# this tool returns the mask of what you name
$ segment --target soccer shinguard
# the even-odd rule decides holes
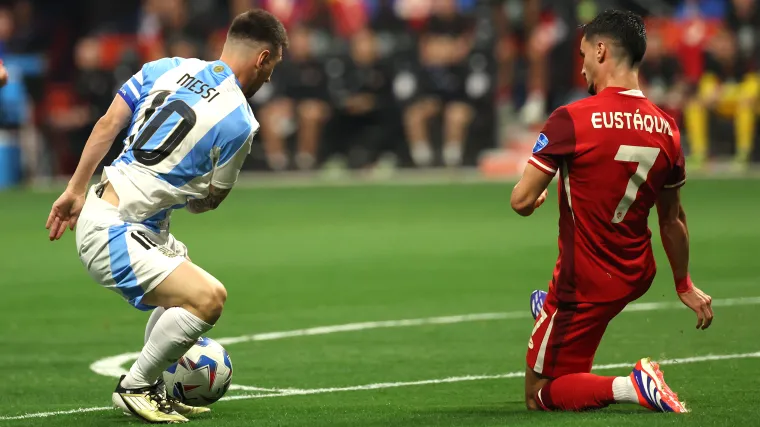
[[[205,333],[213,327],[181,307],[174,307],[165,311],[157,321],[140,355],[131,368],[123,383],[124,388],[138,388],[153,385],[164,369],[176,361]]]

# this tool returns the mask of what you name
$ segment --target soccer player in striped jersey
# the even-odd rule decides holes
[[[79,257],[94,280],[119,294],[138,309],[152,312],[147,324],[143,350],[127,375],[121,378],[112,397],[113,403],[127,413],[152,423],[188,422],[184,415],[206,412],[207,408],[193,408],[167,396],[161,378],[163,370],[180,358],[201,336],[209,331],[220,317],[226,298],[226,289],[216,278],[189,260],[186,247],[169,232],[171,212],[179,208],[199,214],[217,208],[227,196],[235,183],[259,126],[247,101],[270,77],[288,43],[285,27],[272,15],[262,10],[251,10],[236,17],[230,27],[221,58],[213,63],[197,59],[167,58],[148,63],[123,85],[106,113],[96,124],[87,142],[78,166],[66,189],[53,205],[46,224],[51,241],[60,239],[67,227],[75,231]],[[89,181],[119,132],[129,126],[123,152],[104,172],[102,180],[87,191]]]

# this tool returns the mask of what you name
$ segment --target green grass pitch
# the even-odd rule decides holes
[[[759,298],[760,180],[692,180],[683,191],[692,240],[692,274],[697,284],[726,305],[716,307],[715,325],[706,332],[696,331],[693,313],[667,305],[676,301],[670,272],[659,243],[655,243],[661,272],[639,311],[623,313],[612,323],[597,355],[597,364],[631,363],[643,356],[664,359],[737,354],[725,360],[686,360],[664,367],[669,382],[694,411],[681,417],[650,413],[629,405],[584,414],[528,413],[524,409],[521,377],[488,378],[442,383],[424,381],[474,375],[493,376],[521,371],[532,322],[528,317],[528,295],[535,288],[546,288],[556,258],[557,214],[555,195],[533,218],[520,218],[509,210],[510,184],[237,189],[217,212],[194,216],[179,211],[174,217],[173,232],[188,245],[193,260],[217,276],[229,289],[228,305],[218,326],[208,335],[217,338],[362,322],[492,313],[492,319],[448,319],[450,323],[397,326],[243,342],[227,345],[233,359],[235,384],[266,389],[312,390],[288,396],[279,392],[231,390],[227,396],[279,395],[218,402],[210,415],[192,420],[197,426],[503,426],[754,425],[757,421],[756,395],[760,381],[760,328],[757,317]],[[115,379],[93,373],[89,365],[105,357],[140,350],[146,315],[92,282],[77,257],[72,234],[55,243],[48,243],[44,223],[55,193],[2,192],[2,276],[0,351],[0,426],[74,426],[137,425],[135,421],[113,410],[9,420],[19,415],[108,406]],[[627,374],[628,367],[599,370],[608,375]],[[374,384],[370,390],[354,387]]]

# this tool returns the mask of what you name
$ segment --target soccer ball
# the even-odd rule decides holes
[[[231,383],[232,375],[232,366],[229,354],[218,342],[206,337],[201,337],[179,360],[163,372],[163,378],[166,385],[167,393],[186,404],[194,406],[207,406],[219,400],[227,391]]]

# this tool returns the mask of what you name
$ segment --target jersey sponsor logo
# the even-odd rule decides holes
[[[532,150],[533,153],[536,153],[540,151],[548,145],[549,141],[545,134],[541,133],[540,133],[534,146]]]

